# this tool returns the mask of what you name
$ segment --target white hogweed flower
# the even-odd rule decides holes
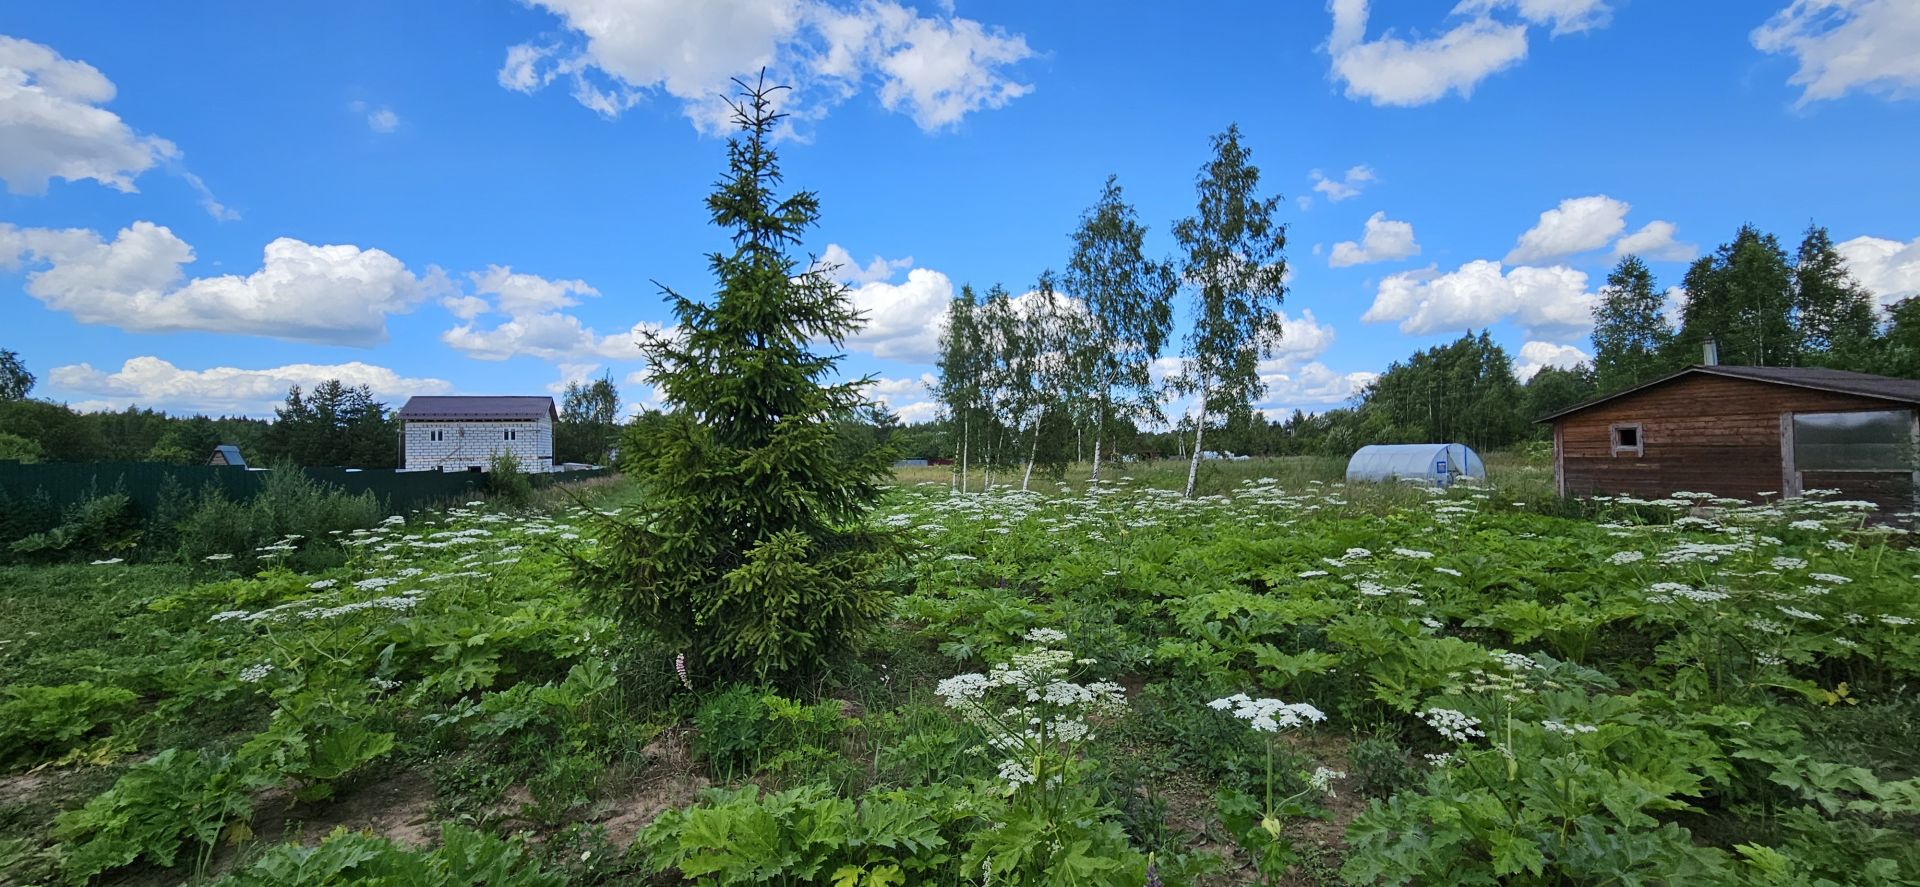
[[[1481,721],[1460,711],[1441,708],[1422,710],[1419,715],[1430,726],[1446,738],[1459,743],[1466,743],[1477,737],[1483,737],[1487,735],[1479,728]]]

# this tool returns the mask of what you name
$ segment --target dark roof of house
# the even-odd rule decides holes
[[[557,409],[551,397],[543,396],[414,396],[395,414],[398,419],[410,421],[446,421],[457,420],[534,421],[544,415],[558,421]]]
[[[217,445],[214,450],[223,456],[226,464],[232,466],[246,466],[245,461],[236,445]]]
[[[1920,380],[1895,378],[1826,368],[1803,368],[1728,366],[1694,366],[1539,417],[1536,422],[1551,421],[1627,395],[1695,374],[1706,374],[1920,405]]]

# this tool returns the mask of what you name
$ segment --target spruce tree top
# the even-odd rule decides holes
[[[860,407],[859,383],[823,386],[818,382],[833,374],[842,356],[813,354],[809,345],[817,340],[839,348],[863,323],[844,289],[822,269],[804,270],[787,253],[817,221],[820,209],[815,194],[802,190],[780,200],[773,191],[782,178],[769,140],[783,115],[772,108],[772,95],[781,88],[764,85],[753,86],[739,82],[744,94],[731,102],[741,134],[728,141],[728,172],[706,201],[714,224],[732,231],[733,251],[710,254],[709,262],[719,288],[712,305],[691,300],[663,286],[679,328],[645,335],[641,346],[652,368],[650,377],[670,405],[710,422],[719,444],[747,448],[765,444],[783,419],[822,420]]]

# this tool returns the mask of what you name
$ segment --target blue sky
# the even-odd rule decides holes
[[[1619,252],[1647,256],[1663,286],[1677,284],[1687,261],[1750,221],[1794,244],[1810,220],[1829,226],[1857,275],[1887,302],[1919,292],[1920,5],[1908,0],[1515,0],[1142,4],[800,0],[476,0],[455,4],[139,4],[78,1],[0,6],[0,340],[42,378],[37,394],[84,406],[264,414],[289,385],[338,376],[397,404],[413,393],[545,393],[572,379],[611,371],[633,404],[651,400],[630,330],[670,321],[654,281],[697,295],[711,292],[705,254],[725,243],[702,204],[725,159],[715,98],[731,76],[765,68],[795,88],[782,158],[789,184],[819,192],[825,216],[808,249],[836,260],[872,324],[853,341],[847,369],[882,377],[874,392],[910,419],[933,415],[924,387],[945,299],[964,282],[1021,290],[1066,260],[1069,231],[1113,172],[1150,228],[1150,249],[1172,255],[1171,222],[1188,213],[1210,135],[1237,121],[1290,227],[1286,343],[1264,367],[1270,410],[1335,407],[1391,361],[1472,328],[1491,327],[1525,371],[1584,357],[1590,301]]]

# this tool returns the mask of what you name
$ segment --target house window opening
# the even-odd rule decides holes
[[[516,436],[517,432],[514,430],[506,430],[504,433],[504,440],[513,441],[517,439]]]
[[[1614,455],[1642,455],[1644,451],[1641,424],[1617,424],[1611,427],[1611,450]]]

